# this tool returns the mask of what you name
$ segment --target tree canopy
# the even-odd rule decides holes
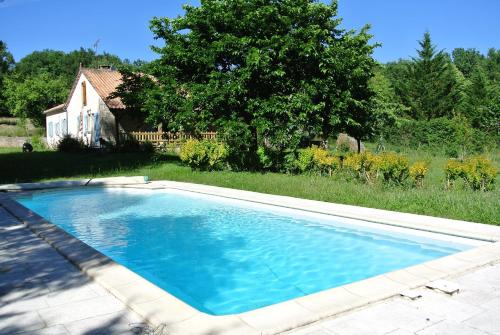
[[[12,77],[7,79],[6,84],[7,100],[6,102],[11,114],[22,119],[29,119],[37,126],[44,126],[44,115],[41,113],[48,108],[52,107],[64,102],[70,89],[62,79],[54,79],[48,72],[43,72],[30,77],[18,84]]]
[[[369,42],[368,26],[358,32],[341,30],[336,1],[328,5],[314,0],[286,1],[264,0],[205,0],[199,7],[185,6],[185,15],[177,18],[154,18],[150,24],[156,38],[165,41],[164,46],[153,48],[161,56],[150,68],[158,83],[144,94],[143,108],[155,122],[163,122],[168,129],[195,132],[215,129],[236,147],[240,142],[249,156],[256,153],[258,146],[264,144],[280,152],[295,150],[304,137],[318,135],[325,139],[343,129],[348,129],[359,138],[366,136],[372,119],[370,112],[371,100],[374,94],[368,83],[373,74],[375,63],[372,57],[373,46]]]
[[[416,119],[428,119],[450,115],[459,103],[459,79],[447,54],[442,51],[437,51],[436,46],[432,44],[430,33],[426,32],[423,38],[419,43],[420,49],[417,51],[418,55],[406,66],[406,76],[409,80],[404,85],[397,87],[404,104],[410,107],[411,116]]]
[[[5,92],[4,83],[5,79],[12,69],[14,63],[14,59],[12,55],[8,50],[7,46],[4,42],[0,40],[0,115],[5,115],[8,111],[7,107],[5,103]]]
[[[103,65],[121,66],[122,62],[119,57],[108,53],[96,54],[93,50],[81,48],[67,53],[62,51],[50,50],[35,51],[15,63],[11,55],[6,50],[5,45],[0,41],[0,113],[3,111],[17,117],[30,119],[37,125],[44,125],[43,111],[58,104],[65,102],[80,66],[89,67],[96,67]]]

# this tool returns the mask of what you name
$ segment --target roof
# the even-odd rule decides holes
[[[82,74],[85,76],[92,86],[110,109],[125,109],[126,107],[119,97],[111,99],[109,97],[117,88],[122,82],[122,74],[118,71],[110,69],[95,69],[81,68],[74,83],[66,104],[67,106],[76,88],[76,86]]]
[[[65,104],[60,104],[44,111],[43,112],[44,115],[52,114],[56,114],[65,110]]]

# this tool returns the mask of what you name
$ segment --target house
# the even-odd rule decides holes
[[[142,121],[135,118],[126,108],[120,98],[110,98],[110,96],[122,82],[122,76],[120,72],[108,67],[101,67],[98,69],[80,68],[66,103],[54,107],[44,111],[46,118],[46,130],[47,142],[50,147],[55,147],[63,136],[69,134],[74,137],[82,139],[85,144],[91,147],[100,147],[101,141],[116,142],[119,133],[138,130],[142,130],[146,127]]]

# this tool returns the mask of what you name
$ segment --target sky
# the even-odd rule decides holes
[[[0,0],[0,39],[6,42],[16,61],[35,50],[51,49],[69,51],[82,47],[91,48],[98,39],[98,53],[108,52],[130,60],[140,59],[149,60],[156,58],[156,54],[150,50],[150,45],[156,43],[149,28],[149,20],[155,16],[174,17],[183,13],[182,4],[187,3],[198,5],[198,0],[87,0],[83,1],[65,0]],[[475,48],[484,53],[491,47],[500,48],[500,0],[339,0],[339,16],[343,18],[342,26],[346,29],[358,29],[368,23],[372,26],[373,41],[383,44],[374,52],[374,57],[381,63],[414,56],[418,41],[426,30],[430,32],[434,42],[439,48],[451,52],[455,47]]]

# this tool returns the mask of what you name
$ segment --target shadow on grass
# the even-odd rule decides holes
[[[34,182],[46,179],[61,178],[76,178],[104,176],[112,174],[121,174],[125,175],[130,174],[143,167],[154,164],[153,155],[148,153],[102,153],[96,152],[75,154],[46,151],[44,152],[20,153],[0,153],[0,183]],[[162,162],[178,162],[177,156],[162,156]]]

